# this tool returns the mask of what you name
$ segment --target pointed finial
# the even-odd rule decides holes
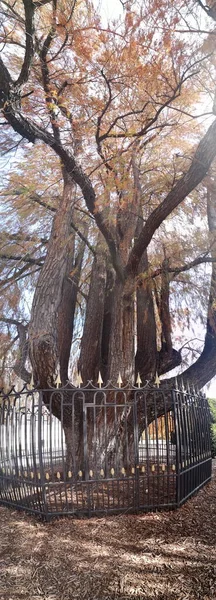
[[[34,379],[33,374],[32,372],[31,379],[29,384],[29,388],[30,390],[34,389]]]
[[[184,382],[182,378],[181,381],[180,387],[182,392],[185,393],[185,391]]]
[[[61,379],[59,373],[56,378],[55,383],[58,389],[61,385]]]
[[[82,373],[78,372],[77,383],[79,389],[81,385],[83,383],[82,379],[81,374]]]
[[[120,372],[119,371],[119,375],[117,381],[118,387],[121,388],[122,383],[123,383]]]
[[[155,383],[157,387],[158,389],[160,385],[160,379],[158,375],[157,370],[156,372]]]
[[[138,375],[137,378],[136,383],[138,386],[139,389],[142,383],[142,380],[141,380],[139,372],[138,371]]]
[[[102,377],[100,371],[99,372],[98,381],[97,382],[99,386],[100,389],[103,383]]]
[[[175,377],[175,386],[176,392],[178,389],[178,380],[176,376]]]
[[[197,395],[200,396],[201,395],[201,391],[197,383],[195,386],[195,387]]]

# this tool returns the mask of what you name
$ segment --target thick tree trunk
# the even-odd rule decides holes
[[[59,347],[57,318],[58,312],[62,299],[62,294],[65,277],[68,264],[67,258],[68,254],[71,250],[71,224],[70,226],[72,211],[73,185],[69,176],[65,174],[63,197],[54,219],[46,257],[44,264],[39,276],[33,301],[31,319],[29,330],[30,354],[33,370],[35,382],[39,384],[41,388],[46,388],[51,384],[53,384],[59,363]]]
[[[128,381],[134,381],[135,366],[134,345],[134,332],[135,290],[135,282],[133,278],[128,278],[124,284],[118,280],[116,281],[113,293],[113,300],[111,320],[111,328],[109,352],[108,367],[108,378],[112,379],[113,383],[116,383],[120,372],[124,384]]]
[[[152,281],[144,277],[148,267],[148,261],[147,252],[146,250],[140,262],[139,273],[142,277],[137,289],[137,348],[135,366],[136,364],[136,376],[139,372],[142,382],[144,383],[146,379],[151,379],[154,377],[156,370],[157,352],[155,316],[152,291]]]
[[[86,310],[84,329],[81,344],[81,350],[78,365],[78,369],[81,373],[83,382],[87,383],[88,380],[92,380],[96,384],[101,364],[101,346],[103,323],[104,307],[106,283],[106,255],[104,251],[101,247],[101,243],[98,243],[96,250],[96,255],[93,262],[89,292]]]
[[[101,352],[101,372],[103,381],[107,381],[108,377],[108,364],[110,343],[112,315],[114,295],[115,277],[115,273],[113,268],[109,265],[107,265],[106,280],[105,300],[104,304],[103,327],[102,331]]]
[[[69,378],[68,370],[74,326],[74,319],[77,300],[77,296],[85,247],[85,242],[81,241],[79,244],[75,258],[74,256],[74,240],[72,236],[71,243],[71,253],[68,254],[65,279],[63,284],[62,297],[58,311],[58,337],[59,349],[60,371],[60,376],[62,384],[65,385]]]

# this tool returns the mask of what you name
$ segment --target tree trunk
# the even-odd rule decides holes
[[[71,253],[68,254],[66,272],[62,292],[62,297],[58,311],[58,334],[59,346],[60,368],[60,376],[62,384],[65,385],[69,378],[68,370],[74,326],[74,319],[77,300],[77,296],[85,247],[85,242],[81,241],[79,244],[76,256],[74,258],[74,237],[71,236]]]
[[[133,381],[135,369],[134,344],[134,332],[135,290],[135,282],[133,278],[128,277],[125,283],[123,283],[116,279],[116,281],[113,293],[113,300],[111,320],[111,328],[108,365],[108,379],[112,379],[113,384],[117,382],[119,372],[124,383],[128,381]]]
[[[137,288],[137,348],[135,364],[136,366],[136,377],[139,371],[142,382],[144,383],[146,379],[151,379],[154,377],[156,370],[157,350],[156,335],[156,329],[154,308],[152,290],[152,281],[144,277],[148,269],[148,261],[147,252],[146,250],[140,262],[139,273],[143,275]]]
[[[95,256],[92,268],[90,286],[87,304],[84,328],[81,344],[80,358],[78,364],[78,369],[81,373],[83,382],[87,383],[88,380],[93,380],[94,384],[98,381],[98,376],[101,364],[101,346],[103,322],[106,281],[106,256],[104,251],[101,247],[101,243],[99,242],[96,249],[96,256]]]
[[[108,365],[109,353],[111,330],[111,324],[113,305],[114,295],[115,277],[115,273],[113,268],[109,264],[107,265],[106,280],[106,285],[104,306],[103,325],[102,333],[101,350],[101,372],[103,381],[107,381],[108,377]]]
[[[53,384],[59,363],[59,348],[57,314],[62,300],[63,287],[68,265],[67,255],[71,250],[71,224],[73,189],[73,185],[69,176],[65,174],[63,197],[54,219],[46,257],[44,264],[39,276],[33,301],[31,319],[29,330],[30,354],[34,377],[35,382],[39,384],[41,388],[46,388]]]

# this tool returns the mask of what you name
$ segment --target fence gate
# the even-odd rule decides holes
[[[7,394],[1,393],[0,419],[0,503],[26,510],[48,520],[55,515],[96,515],[123,512],[131,512],[175,508],[180,505],[211,478],[210,415],[207,400],[202,394],[182,389],[170,389],[164,386],[159,388],[149,384],[139,389],[131,385],[121,388],[109,384],[102,389],[90,383],[82,389],[69,385],[64,388],[41,391],[24,389],[20,392],[12,391]]]

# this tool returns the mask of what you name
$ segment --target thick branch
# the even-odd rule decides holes
[[[178,206],[203,179],[206,175],[213,160],[216,154],[216,121],[215,119],[200,142],[195,153],[191,164],[186,174],[182,176],[172,190],[168,194],[162,203],[151,213],[144,226],[138,238],[135,242],[132,250],[128,259],[127,272],[133,272],[137,275],[139,263],[143,253],[148,246],[155,232],[168,215]]]
[[[206,14],[212,18],[213,18],[214,21],[216,21],[216,3],[211,7],[205,4],[200,0],[196,0],[197,4],[206,12]]]
[[[57,121],[56,112],[56,99],[51,90],[50,79],[49,71],[47,61],[47,56],[56,32],[56,0],[53,0],[53,15],[52,24],[50,29],[41,49],[40,53],[41,69],[44,89],[47,109],[50,115],[51,122],[54,136],[57,142],[60,144],[60,135]]]
[[[4,322],[11,325],[15,325],[17,329],[19,340],[19,350],[17,354],[17,358],[13,369],[17,376],[19,377],[27,383],[29,383],[31,379],[31,374],[27,370],[25,366],[28,357],[29,345],[27,338],[27,326],[17,320],[12,318],[8,318],[0,317],[0,321]]]
[[[18,261],[30,264],[39,265],[40,267],[43,263],[45,258],[45,256],[43,256],[39,259],[35,259],[27,256],[17,255],[9,255],[0,253],[0,259],[14,261]]]
[[[20,113],[16,114],[14,109],[10,102],[3,102],[3,112],[5,117],[16,132],[34,144],[37,139],[42,141],[54,150],[61,160],[64,167],[71,178],[81,189],[89,212],[94,216],[96,222],[108,245],[114,267],[120,279],[124,281],[124,275],[123,268],[120,257],[117,251],[114,232],[106,224],[102,213],[96,209],[96,198],[94,189],[89,178],[84,172],[81,167],[77,162],[73,154],[69,153],[50,133],[36,124],[23,117]],[[2,69],[0,64],[0,76],[4,79],[4,75],[6,76],[5,87],[6,91],[8,91],[10,79],[8,81],[8,70],[5,75],[4,65]]]
[[[191,269],[202,264],[210,263],[216,262],[216,259],[212,257],[206,256],[200,256],[195,259],[189,263],[186,263],[186,264],[179,267],[169,267],[167,268],[167,272],[174,275],[174,277],[181,273]],[[157,269],[147,278],[152,279],[153,279],[161,275],[162,273],[162,267],[161,267]]]
[[[20,74],[17,80],[15,85],[19,87],[28,81],[29,74],[32,60],[34,53],[34,5],[32,0],[23,0],[24,7],[25,13],[25,33],[26,37],[25,52],[24,62],[23,63]]]
[[[212,272],[207,315],[206,333],[204,345],[202,352],[197,361],[182,373],[181,377],[186,385],[187,382],[192,383],[196,382],[196,383],[200,389],[216,375],[216,242],[212,246],[211,254],[214,261],[212,264]],[[215,192],[209,189],[207,190],[207,212],[210,235],[216,236],[216,213]]]

